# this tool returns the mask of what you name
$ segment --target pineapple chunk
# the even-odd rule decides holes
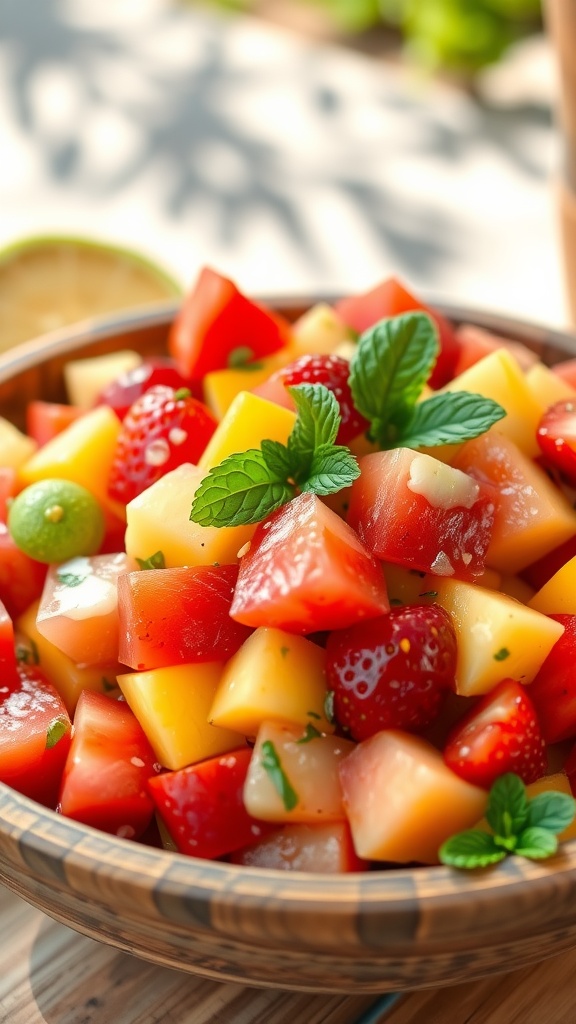
[[[99,356],[68,361],[64,367],[64,378],[68,397],[70,404],[86,409],[92,408],[103,388],[114,381],[122,374],[139,366],[143,359],[138,352],[130,350],[122,350],[117,352],[109,353]]]
[[[222,665],[219,661],[199,664],[174,666],[118,675],[118,683],[125,698],[143,729],[160,763],[171,770],[176,770],[211,757],[223,754],[242,745],[245,739],[236,732],[214,726],[208,722],[208,714],[222,671]]]
[[[213,371],[207,374],[203,380],[204,400],[218,420],[222,420],[228,409],[239,393],[245,391],[250,391],[267,380],[270,375],[280,368],[286,365],[297,357],[291,348],[285,347],[272,355],[257,361],[254,368],[232,368]]]
[[[261,724],[268,719],[305,726],[309,724],[321,732],[333,732],[335,727],[326,720],[324,705],[327,693],[324,670],[325,651],[309,640],[274,628],[258,628],[227,663],[209,714],[209,720],[216,725],[233,729],[248,736],[255,736]]]
[[[348,327],[331,306],[325,303],[318,303],[312,307],[293,324],[293,341],[294,359],[305,354],[327,354],[336,353],[342,344],[354,344],[354,332]]]
[[[525,374],[525,380],[528,387],[541,409],[541,414],[553,404],[562,400],[573,399],[576,394],[576,390],[566,381],[561,378],[548,367],[540,362],[536,362]]]
[[[190,463],[185,463],[166,474],[130,502],[126,508],[127,526],[125,540],[126,551],[132,558],[146,560],[158,551],[162,552],[167,568],[189,565],[231,564],[237,561],[238,553],[255,532],[255,525],[219,528],[202,526],[190,521],[190,511],[194,494],[206,473]]]
[[[559,614],[576,614],[576,556],[565,563],[534,595],[529,602],[530,608],[546,615]]]
[[[34,440],[23,433],[7,419],[0,417],[0,460],[3,467],[18,469],[30,459],[38,447]]]
[[[251,393],[244,391],[236,396],[200,458],[198,464],[205,472],[217,465],[231,454],[259,448],[262,440],[267,439],[278,441],[285,444],[296,420],[296,413]]]

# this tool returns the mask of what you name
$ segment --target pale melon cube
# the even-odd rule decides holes
[[[102,389],[117,379],[121,375],[141,365],[142,357],[138,352],[130,350],[122,350],[115,352],[93,357],[67,361],[64,367],[64,378],[69,402],[73,405],[88,409],[93,407]]]
[[[146,734],[160,764],[173,771],[211,757],[225,753],[242,745],[245,739],[236,732],[209,724],[208,714],[223,668],[219,661],[199,664],[174,666],[118,675],[118,683],[125,698]]]
[[[443,842],[452,835],[473,826],[483,814],[487,801],[487,792],[462,780],[446,766],[439,751],[422,738],[398,731],[386,730],[357,745],[350,755],[339,765],[344,805],[351,828],[356,852],[361,858],[402,863],[417,862],[427,864],[438,864],[438,851]]]
[[[355,747],[351,741],[325,735],[310,739],[303,727],[267,722],[259,730],[244,788],[244,803],[250,815],[263,820],[282,822],[321,822],[331,820],[341,820],[345,817],[338,771],[339,764]]]
[[[190,521],[190,512],[195,491],[206,474],[203,470],[189,463],[185,463],[166,474],[130,502],[126,508],[127,526],[125,540],[126,551],[134,559],[146,560],[160,550],[163,554],[166,567],[222,564],[232,564],[238,560],[238,553],[255,532],[255,525],[219,528],[202,526]]]
[[[7,419],[0,417],[0,466],[17,469],[29,460],[38,447],[36,442],[23,433]]]
[[[209,469],[219,464],[229,455],[252,449],[259,449],[262,441],[266,439],[274,440],[285,444],[297,418],[294,412],[249,392],[244,391],[238,394],[231,404],[204,451],[198,463],[199,467],[206,473]]]
[[[313,726],[319,731],[332,733],[335,727],[328,722],[323,709],[327,694],[325,675],[325,651],[308,639],[274,628],[257,628],[226,665],[209,715],[210,721],[217,725],[234,729],[248,736],[255,736],[262,723],[267,720]]]
[[[305,354],[328,354],[335,353],[341,345],[354,345],[354,333],[341,319],[334,308],[325,303],[318,303],[312,307],[293,324],[293,340],[292,347],[295,351],[294,359]]]

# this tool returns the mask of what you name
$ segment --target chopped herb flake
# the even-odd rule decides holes
[[[156,569],[162,569],[166,568],[165,557],[162,551],[159,550],[146,559],[135,558],[141,570]]]
[[[289,811],[293,810],[298,804],[298,796],[291,784],[282,766],[281,761],[274,745],[269,739],[263,742],[261,750],[262,754],[262,765],[281,798],[283,802],[285,809]]]
[[[46,749],[52,749],[68,731],[69,727],[67,722],[61,719],[55,719],[48,727],[46,735]]]
[[[282,646],[280,649],[281,656],[284,658],[286,657],[290,650],[291,649],[287,646]]]
[[[507,659],[510,655],[510,651],[507,648],[503,647],[494,654],[494,660],[498,661],[502,661]]]
[[[322,737],[322,733],[311,723],[307,723],[303,736],[299,738],[296,742],[299,744],[304,744],[309,742],[314,739]]]

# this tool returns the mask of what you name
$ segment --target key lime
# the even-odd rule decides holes
[[[63,479],[52,478],[33,483],[18,494],[11,504],[8,515],[8,529],[16,545],[31,558],[43,563],[60,563],[78,556],[86,556],[96,553],[101,545],[105,529],[104,515],[100,505],[92,494],[85,488],[73,482]]]
[[[39,237],[19,241],[0,252],[0,352],[17,344],[66,325],[119,310],[141,306],[181,296],[181,288],[160,266],[128,249],[79,238],[63,237]]]

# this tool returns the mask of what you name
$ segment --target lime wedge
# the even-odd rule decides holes
[[[180,287],[163,269],[148,259],[130,250],[85,239],[68,237],[39,237],[19,241],[0,252],[0,352],[39,335],[82,320],[116,311],[168,300],[182,295]]]

